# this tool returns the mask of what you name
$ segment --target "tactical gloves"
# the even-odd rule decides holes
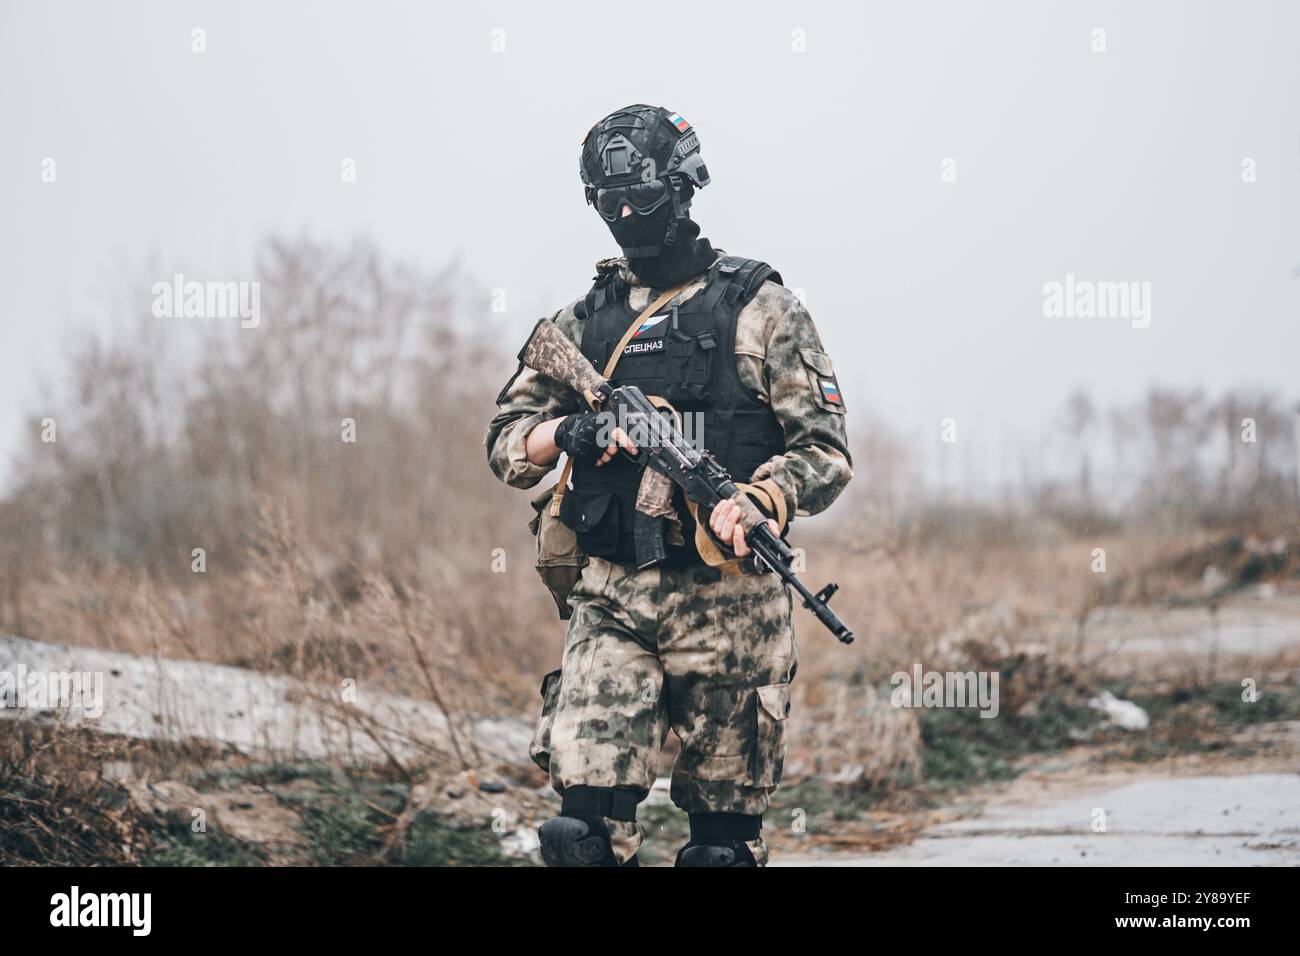
[[[606,419],[603,412],[589,411],[571,414],[560,421],[554,433],[554,443],[574,460],[593,461],[599,458],[606,450],[611,441],[603,443],[597,439],[609,439],[613,429],[605,429]]]

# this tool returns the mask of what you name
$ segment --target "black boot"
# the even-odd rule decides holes
[[[746,841],[757,839],[761,831],[761,816],[730,813],[690,813],[691,840],[678,853],[674,866],[685,867],[756,867],[757,863]]]

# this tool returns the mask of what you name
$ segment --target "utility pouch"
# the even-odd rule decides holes
[[[588,558],[579,545],[576,532],[553,514],[550,506],[556,490],[554,485],[534,498],[531,503],[535,514],[528,525],[536,540],[536,569],[556,603],[560,618],[565,621],[572,615],[566,599],[581,576],[583,567],[588,563]]]
[[[679,331],[666,333],[668,376],[665,398],[679,409],[690,410],[703,407],[712,402],[713,397],[708,388],[717,344],[716,336],[711,329],[692,336]]]
[[[612,493],[574,489],[564,498],[559,519],[575,533],[577,545],[584,554],[612,560],[618,556],[623,530],[619,503]]]

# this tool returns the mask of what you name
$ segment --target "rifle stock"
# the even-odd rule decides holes
[[[537,324],[517,357],[521,363],[583,395],[592,407],[598,406],[609,395],[610,387],[578,348],[551,320],[543,318]]]

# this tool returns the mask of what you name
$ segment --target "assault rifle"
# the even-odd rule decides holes
[[[679,432],[674,422],[653,405],[637,386],[615,386],[601,376],[577,347],[548,319],[540,320],[517,357],[522,364],[580,393],[592,408],[615,412],[620,426],[630,435],[653,435],[653,440],[645,444],[635,441],[637,452],[620,449],[626,457],[663,475],[682,488],[685,496],[699,507],[701,515],[708,515],[719,502],[730,499],[739,507],[746,540],[760,568],[767,567],[803,597],[803,604],[844,644],[853,642],[853,634],[827,603],[839,587],[832,582],[814,594],[793,573],[794,554],[786,542],[773,532],[765,516],[708,451],[696,448]]]

